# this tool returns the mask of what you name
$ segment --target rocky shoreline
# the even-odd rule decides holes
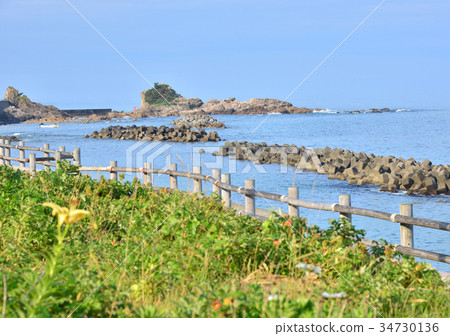
[[[412,158],[406,160],[392,156],[377,156],[370,154],[354,152],[338,148],[328,148],[308,149],[302,146],[298,147],[294,145],[268,145],[264,143],[250,143],[245,141],[241,142],[234,141],[233,143],[228,142],[212,155],[221,156],[235,155],[236,159],[253,161],[259,164],[278,163],[296,167],[300,170],[312,171],[323,174],[327,174],[329,179],[347,180],[348,184],[364,185],[368,184],[379,185],[381,191],[395,192],[403,190],[410,194],[431,195],[450,195],[450,165],[433,165],[428,159],[420,163]]]
[[[216,131],[209,132],[209,133],[202,129],[196,130],[185,127],[173,127],[162,126],[158,127],[148,126],[111,126],[107,128],[103,128],[102,130],[93,132],[91,135],[85,135],[86,138],[106,139],[129,140],[152,141],[185,142],[216,142],[221,140]]]
[[[198,98],[184,98],[169,86],[165,84],[158,84],[159,89],[163,88],[168,92],[173,92],[173,98],[169,103],[162,101],[149,103],[146,99],[149,92],[154,94],[153,89],[141,92],[141,107],[134,111],[128,112],[113,111],[105,114],[93,114],[81,117],[72,115],[50,105],[44,105],[33,102],[25,95],[12,87],[8,87],[4,100],[0,101],[0,124],[25,123],[85,122],[110,121],[115,119],[130,118],[134,119],[146,117],[167,116],[216,115],[224,114],[243,115],[251,115],[275,113],[280,114],[299,114],[325,111],[324,109],[297,107],[288,102],[266,98],[254,98],[247,101],[238,101],[235,97],[222,100],[213,99],[205,102]],[[370,109],[365,111],[376,113],[392,111],[386,107],[382,109]],[[360,109],[348,113],[361,113]]]
[[[320,111],[320,109],[313,109],[302,107],[294,107],[291,103],[281,101],[277,99],[262,99],[254,98],[247,101],[239,101],[235,98],[230,98],[222,100],[213,99],[205,102],[198,98],[191,98],[187,99],[182,97],[178,97],[169,105],[156,106],[146,103],[144,98],[141,103],[141,107],[132,114],[137,117],[160,116],[176,116],[206,114],[212,115],[223,114],[248,115],[264,114],[273,113],[290,114],[311,113],[315,111]]]

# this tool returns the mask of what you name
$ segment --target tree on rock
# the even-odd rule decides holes
[[[164,84],[154,83],[154,87],[152,89],[144,91],[144,100],[147,104],[154,105],[167,105],[171,102],[178,98],[183,97],[170,87],[170,85]]]

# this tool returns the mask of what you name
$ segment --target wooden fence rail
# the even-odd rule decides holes
[[[450,231],[450,223],[421,218],[413,217],[413,209],[411,204],[401,204],[399,213],[391,213],[375,210],[360,208],[351,206],[351,195],[341,195],[338,203],[331,204],[305,201],[298,198],[298,187],[292,187],[288,189],[288,195],[282,195],[256,190],[254,180],[247,180],[244,187],[235,186],[231,184],[231,174],[222,174],[220,169],[213,169],[212,175],[202,175],[201,167],[193,167],[193,172],[178,171],[175,163],[170,164],[170,169],[155,169],[147,162],[143,168],[117,167],[117,161],[111,161],[108,167],[80,167],[79,172],[109,172],[111,180],[117,180],[117,173],[141,173],[144,179],[144,183],[149,186],[153,186],[152,175],[157,174],[169,175],[170,189],[178,189],[178,176],[194,180],[193,191],[197,193],[202,193],[202,181],[212,184],[212,191],[221,197],[226,207],[240,207],[239,213],[252,216],[261,219],[267,218],[267,210],[256,208],[255,202],[258,197],[288,204],[289,217],[299,217],[301,213],[300,208],[305,208],[339,213],[341,217],[351,222],[353,215],[375,218],[399,224],[400,228],[401,243],[397,246],[397,250],[405,254],[422,258],[446,263],[450,263],[450,256],[443,254],[418,249],[414,249],[414,226],[418,226],[445,231]],[[20,162],[20,167],[14,166],[14,168],[35,173],[37,164],[56,166],[47,161],[58,161],[66,159],[73,159],[74,165],[81,165],[80,149],[76,149],[71,153],[65,152],[63,147],[58,151],[50,150],[47,144],[42,148],[20,146],[13,146],[0,139],[0,164],[10,165],[10,161]],[[235,192],[245,196],[245,206],[231,204],[231,192]],[[24,159],[24,150],[29,150],[55,154],[54,158],[47,155],[43,158],[36,158],[33,152],[28,159]],[[20,159],[10,157],[9,148],[20,149]],[[363,239],[363,244],[374,245],[375,241],[368,239]],[[29,168],[24,167],[25,163],[29,163]]]
[[[80,148],[75,148],[73,152],[66,152],[64,146],[60,146],[58,150],[50,149],[49,144],[44,144],[42,148],[25,146],[22,140],[18,145],[11,145],[10,140],[0,139],[0,166],[2,164],[11,166],[11,161],[15,162],[19,162],[19,167],[14,167],[21,170],[29,170],[33,174],[41,169],[35,168],[39,164],[43,165],[46,167],[57,167],[57,162],[63,160],[73,160],[73,165],[81,165]],[[19,152],[19,158],[10,157],[11,149],[17,149]],[[43,157],[36,157],[36,153],[30,153],[28,158],[26,158],[26,151],[39,152],[43,152]],[[26,168],[26,163],[29,163],[29,168]],[[54,153],[53,157],[49,156]],[[53,163],[49,161],[55,161]]]
[[[247,202],[251,202],[253,197],[258,197],[272,200],[288,204],[294,207],[298,207],[335,212],[339,212],[343,216],[349,219],[349,214],[375,218],[398,223],[419,226],[447,231],[450,231],[450,223],[414,217],[395,213],[391,213],[354,207],[346,205],[321,203],[305,201],[290,197],[286,195],[280,195],[256,190],[252,188],[247,188],[235,186],[228,181],[230,177],[225,177],[226,182],[221,182],[225,179],[220,180],[208,175],[207,176],[196,173],[176,171],[167,169],[123,168],[122,167],[81,167],[79,171],[92,172],[121,172],[149,174],[162,174],[174,177],[184,177],[196,180],[201,180],[206,181],[223,190],[239,193],[249,197]],[[197,184],[196,191],[201,191]],[[351,195],[346,195],[349,200]]]

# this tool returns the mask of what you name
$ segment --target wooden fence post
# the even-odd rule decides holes
[[[221,194],[223,202],[226,208],[227,207],[231,207],[231,191],[223,189]],[[230,174],[222,174],[221,177],[221,182],[223,183],[230,184]]]
[[[61,151],[61,160],[65,160],[63,158],[63,154],[62,153],[65,152],[65,146],[60,146],[59,149],[60,153]]]
[[[19,149],[19,159],[24,160],[25,158],[25,150],[23,149]],[[20,161],[19,165],[21,168],[25,168],[25,162]],[[19,144],[20,147],[23,147],[24,146],[24,142],[22,141],[20,141]]]
[[[61,151],[56,151],[55,156],[55,160],[56,170],[58,167],[58,162],[61,162]]]
[[[36,154],[34,153],[30,153],[29,160],[30,167],[29,167],[31,175],[35,175],[36,169]]]
[[[73,155],[73,165],[77,166],[81,166],[81,155],[80,148],[74,148],[72,155]]]
[[[298,187],[289,187],[288,190],[288,196],[289,198],[297,200],[299,194]],[[299,218],[299,208],[296,206],[289,205],[289,210],[288,210],[290,218],[291,217]]]
[[[202,181],[199,179],[195,179],[194,177],[193,186],[193,192],[196,193],[201,194],[202,190]],[[193,169],[193,173],[196,174],[202,174],[202,171],[201,166],[194,166]]]
[[[110,180],[117,180],[117,172],[111,170],[110,173]],[[112,169],[117,167],[117,161],[110,161],[110,165],[111,169]]]
[[[4,139],[0,139],[0,156],[3,156],[4,154],[4,147],[1,146],[4,144]],[[2,158],[0,158],[0,165],[4,165],[5,163],[4,159]]]
[[[351,196],[347,194],[345,195],[339,195],[339,205],[347,206],[351,206]],[[347,219],[350,224],[352,220],[352,218],[351,214],[343,213],[341,211],[340,215],[340,219],[341,218]]]
[[[252,196],[246,195],[245,196],[245,212],[251,214],[255,215],[255,196],[251,195]],[[251,179],[245,181],[245,188],[254,190],[255,188],[255,180]]]
[[[221,177],[221,170],[219,169],[213,169],[212,172],[212,177],[215,179],[220,181]],[[221,189],[220,187],[213,184],[212,188],[212,192],[217,194],[219,197],[221,194]]]
[[[149,162],[145,162],[144,165],[144,184],[147,186],[151,187],[152,185],[152,174],[148,171],[152,169],[152,164]]]
[[[4,152],[6,157],[10,157],[10,149],[9,147],[5,147]],[[5,162],[6,165],[11,166],[11,161],[6,159]],[[5,144],[8,145],[10,144],[10,140],[6,139],[8,140],[5,140]]]
[[[414,238],[413,225],[405,224],[400,224],[400,226],[401,246],[410,247],[410,248],[414,248]],[[413,205],[411,204],[400,204],[400,215],[413,217]]]
[[[44,150],[46,150],[50,149],[50,148],[49,144],[45,144],[43,145],[44,153],[44,158],[49,158],[50,156],[50,154],[49,153]],[[43,161],[43,164],[46,168],[50,169],[50,166],[48,166],[49,161]],[[56,164],[56,161],[55,162]]]
[[[175,190],[178,189],[178,185],[177,176],[170,175],[169,180],[170,184],[170,188]],[[170,170],[175,171],[177,171],[177,164],[175,163],[170,163],[170,167],[169,165]]]

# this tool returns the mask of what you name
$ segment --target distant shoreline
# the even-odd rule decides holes
[[[259,115],[284,114],[331,113],[344,113],[336,110],[316,108],[297,107],[288,102],[276,99],[262,98],[253,98],[248,101],[238,101],[235,97],[222,100],[213,99],[205,102],[198,98],[184,98],[167,85],[154,83],[161,90],[165,90],[166,96],[171,96],[170,100],[165,99],[158,90],[158,96],[154,88],[141,93],[141,107],[133,111],[124,112],[114,111],[110,109],[98,109],[62,110],[50,105],[43,105],[32,101],[25,95],[12,87],[7,88],[4,100],[0,101],[0,124],[31,123],[46,123],[77,122],[86,123],[100,121],[109,121],[126,117],[136,120],[139,118],[169,116],[204,115]],[[388,108],[373,108],[359,110],[345,111],[345,113],[379,113],[398,111]]]
[[[144,113],[137,111],[131,111],[127,112],[123,111],[110,111],[112,112],[97,114],[98,113],[86,114],[79,116],[74,116],[72,115],[63,117],[53,118],[30,119],[18,123],[53,123],[57,122],[78,123],[86,123],[106,121],[111,121],[124,119],[129,119],[136,121],[143,118],[162,117],[179,117],[191,115],[198,115],[196,112],[173,113],[156,114],[152,113]],[[292,115],[297,114],[347,114],[387,113],[410,111],[406,109],[386,109],[374,109],[348,110],[350,111],[342,110],[318,109],[309,109],[312,111],[298,113],[282,112],[278,112],[242,113],[238,112],[232,113],[233,112],[213,113],[199,113],[199,114],[210,115],[238,115],[242,116],[249,115],[284,115],[288,114]]]

